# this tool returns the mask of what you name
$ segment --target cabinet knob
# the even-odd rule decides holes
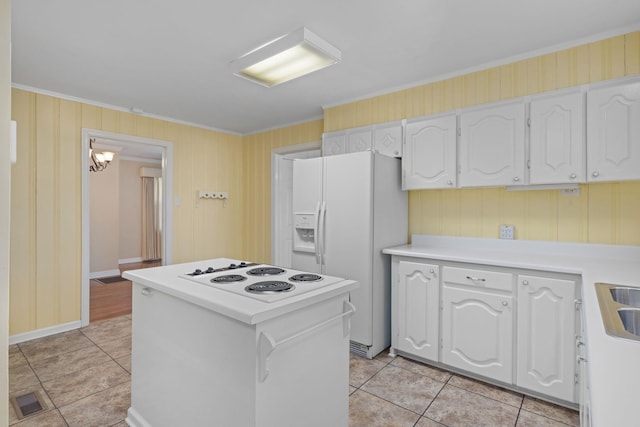
[[[508,301],[502,301],[502,305],[506,307],[507,305],[508,307]]]
[[[435,270],[434,269],[430,269],[430,273],[433,274],[435,274]]]
[[[447,182],[447,186],[448,184],[449,186],[453,185],[453,184],[452,180],[448,180]]]
[[[517,182],[521,179],[520,178],[516,176],[516,177],[513,178],[514,183],[515,182]]]
[[[399,151],[395,150],[397,151],[394,151],[394,155],[399,155]]]
[[[526,280],[523,280],[522,284],[524,285],[522,286],[528,286],[529,284],[530,283]]]
[[[599,176],[599,172],[595,171],[593,172],[592,173],[592,177],[597,177]]]
[[[142,289],[141,292],[142,295],[147,296],[151,294],[151,289],[147,287],[146,287]]]
[[[569,179],[576,179],[577,175],[575,173],[571,173],[569,177],[571,178]]]

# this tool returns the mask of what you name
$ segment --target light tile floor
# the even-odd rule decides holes
[[[442,426],[563,426],[580,424],[577,412],[476,381],[400,357],[392,358],[383,352],[372,361],[351,354],[350,367],[350,427],[403,426],[419,427]],[[125,316],[93,323],[85,328],[10,346],[9,351],[9,387],[11,396],[38,390],[45,399],[46,411],[19,420],[10,405],[10,425],[24,427],[57,426],[99,427],[108,426],[125,427],[126,412],[130,404],[131,336],[131,316]]]

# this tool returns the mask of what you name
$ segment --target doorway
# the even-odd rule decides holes
[[[89,174],[89,140],[95,140],[107,145],[120,153],[125,153],[148,157],[153,153],[160,158],[162,184],[162,233],[161,256],[163,265],[171,263],[172,243],[172,208],[170,203],[172,191],[172,180],[173,146],[171,142],[89,129],[83,129],[82,134],[82,260],[81,313],[81,323],[83,327],[90,323],[90,295],[91,291],[90,282],[91,229],[90,202],[91,192]]]
[[[318,141],[279,148],[272,151],[271,174],[272,203],[271,250],[271,263],[286,268],[290,268],[293,243],[292,229],[293,225],[292,204],[292,191],[293,159],[320,157],[321,153],[321,143]]]

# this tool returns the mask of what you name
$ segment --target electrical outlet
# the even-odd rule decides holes
[[[508,239],[513,240],[514,238],[514,226],[512,225],[507,225],[503,224],[501,225],[500,226],[500,239]]]

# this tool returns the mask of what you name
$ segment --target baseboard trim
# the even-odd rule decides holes
[[[119,264],[135,263],[144,261],[143,260],[142,257],[137,257],[133,258],[121,259],[119,261]]]
[[[108,277],[119,276],[121,273],[119,269],[115,269],[111,270],[95,272],[91,272],[89,275],[89,279],[93,279],[97,278]]]
[[[63,332],[66,332],[72,330],[81,328],[81,321],[80,320],[72,322],[57,325],[49,327],[9,336],[9,345],[16,344],[52,335]]]

